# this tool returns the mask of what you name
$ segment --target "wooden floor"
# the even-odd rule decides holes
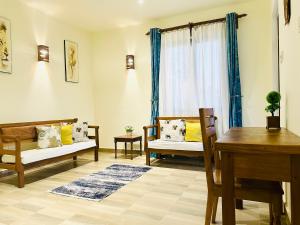
[[[206,184],[205,175],[199,161],[193,160],[184,161],[177,159],[166,159],[153,164],[153,169],[135,181],[127,185],[101,202],[96,202],[55,195],[47,192],[56,187],[68,183],[85,175],[101,170],[114,163],[120,163],[144,165],[145,157],[137,157],[132,160],[121,157],[115,160],[112,153],[101,153],[99,162],[92,162],[92,155],[80,156],[76,167],[72,161],[67,161],[35,170],[26,172],[26,187],[20,190],[14,186],[16,179],[15,175],[0,179],[0,225],[4,224],[15,225],[19,224],[34,225],[81,225],[85,224],[110,225],[203,225],[204,221],[206,199]],[[238,224],[268,225],[268,205],[245,201],[245,210],[237,211]],[[219,204],[217,222],[221,225],[221,204]]]

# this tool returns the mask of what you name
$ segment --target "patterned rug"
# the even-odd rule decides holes
[[[105,169],[82,178],[71,183],[63,186],[57,187],[49,192],[60,195],[74,197],[94,201],[100,201],[118,190],[130,182],[135,180],[151,169],[150,167],[135,166],[131,165],[119,164],[113,164]]]

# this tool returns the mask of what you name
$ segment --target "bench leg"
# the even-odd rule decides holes
[[[235,200],[236,204],[236,209],[238,209],[242,210],[243,208],[243,200],[237,199]]]
[[[95,147],[94,152],[94,159],[96,163],[99,159],[99,151],[98,147]]]
[[[146,150],[146,165],[150,166],[150,154],[149,150]]]
[[[19,188],[23,188],[25,184],[24,169],[25,168],[21,168],[21,170],[20,168],[18,172],[17,170],[18,176],[18,186]]]

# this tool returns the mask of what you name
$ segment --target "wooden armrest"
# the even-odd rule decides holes
[[[99,129],[99,126],[93,125],[88,125],[88,128]]]
[[[153,128],[158,128],[158,125],[156,124],[153,125],[145,126],[142,128],[145,130]]]
[[[21,164],[21,140],[20,136],[8,135],[1,135],[0,138],[0,155],[12,155],[16,157],[16,164]],[[15,150],[7,150],[3,149],[3,142],[9,142],[14,143],[15,147]]]
[[[95,125],[88,125],[88,128],[95,129],[95,136],[89,136],[89,138],[95,139],[97,147],[98,149],[99,147],[99,126]]]
[[[148,130],[152,128],[154,128],[158,129],[158,124],[154,124],[154,125],[145,126],[143,127],[144,131],[144,148],[146,149],[148,146],[148,141],[150,140],[154,140],[158,138],[155,136],[149,136],[148,134]]]

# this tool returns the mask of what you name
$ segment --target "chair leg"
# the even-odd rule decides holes
[[[243,200],[239,199],[237,199],[235,200],[236,204],[236,209],[242,210],[243,208]]]
[[[213,206],[212,219],[212,223],[216,223],[216,218],[218,203],[218,199],[219,199],[217,196],[215,199],[214,197]]]
[[[214,199],[212,194],[210,193],[208,193],[207,200],[206,212],[205,221],[205,225],[210,225],[211,223],[212,216],[213,206],[214,201],[213,203],[213,201]]]
[[[277,199],[273,202],[272,206],[273,214],[274,218],[273,225],[281,225],[281,216],[282,210],[281,197]]]
[[[273,211],[272,203],[270,203],[269,206],[269,219],[270,217],[269,222],[270,220],[269,224],[272,225],[273,225],[274,220]]]

